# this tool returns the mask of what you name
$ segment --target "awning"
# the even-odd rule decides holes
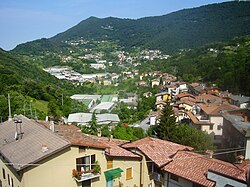
[[[121,177],[121,172],[122,172],[124,171],[120,168],[114,168],[116,169],[109,170],[104,172],[106,180],[107,181],[113,180],[113,179]]]

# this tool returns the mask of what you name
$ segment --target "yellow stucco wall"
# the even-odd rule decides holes
[[[54,155],[40,163],[38,163],[43,165],[29,167],[22,172],[24,172],[23,176],[20,180],[12,173],[10,169],[3,164],[2,159],[1,162],[0,179],[2,180],[3,186],[10,187],[8,184],[7,175],[8,174],[13,178],[15,187],[60,187],[73,187],[82,186],[81,182],[76,182],[72,177],[72,169],[76,169],[76,158],[78,158],[94,154],[96,155],[96,159],[99,163],[101,167],[101,173],[100,177],[92,180],[92,187],[106,187],[106,181],[104,171],[107,171],[107,162],[104,150],[91,148],[86,148],[84,152],[79,153],[79,148],[73,146],[59,153]],[[121,177],[113,181],[114,186],[119,184],[119,180],[123,185],[123,187],[132,187],[140,185],[140,160],[117,159],[113,159],[113,168],[121,168],[123,171]],[[133,167],[133,178],[129,180],[126,180],[126,168]],[[5,180],[2,179],[2,168],[6,169],[5,170],[6,176]]]
[[[140,185],[140,161],[138,160],[127,160],[117,159],[113,159],[113,169],[118,168],[120,168],[124,171],[121,173],[121,177],[114,180],[113,181],[113,185],[115,186],[119,184],[119,180],[123,185],[123,187],[139,187]],[[132,167],[132,179],[126,180],[126,169]]]
[[[10,181],[12,177],[14,185],[16,187],[18,186],[21,187],[21,184],[18,178],[18,175],[17,177],[8,166],[5,165],[6,161],[1,158],[0,161],[0,179],[2,182],[2,186],[5,187],[10,187],[10,185],[8,183],[8,174],[10,178]],[[3,168],[5,171],[5,180],[3,177]]]

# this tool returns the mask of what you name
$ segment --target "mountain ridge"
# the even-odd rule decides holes
[[[137,19],[117,18],[111,17],[103,18],[99,18],[92,16],[82,21],[71,28],[46,40],[55,44],[57,46],[50,46],[49,51],[57,50],[56,48],[62,44],[59,44],[67,40],[75,40],[81,38],[99,40],[108,40],[117,41],[122,46],[126,48],[135,47],[133,46],[155,49],[159,49],[168,53],[172,53],[180,49],[187,48],[194,48],[209,43],[221,41],[227,41],[236,36],[242,36],[250,34],[250,13],[248,13],[250,8],[250,2],[226,2],[222,3],[217,3],[194,8],[181,10],[160,16],[153,16]],[[13,51],[15,52],[22,53],[28,45],[26,43],[17,46]]]

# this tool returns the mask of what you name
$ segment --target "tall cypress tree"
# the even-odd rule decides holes
[[[158,125],[156,125],[154,131],[155,129],[156,135],[157,137],[164,140],[172,140],[175,131],[177,126],[176,122],[176,118],[173,111],[172,107],[168,101],[165,106],[161,112],[160,121]]]
[[[90,122],[88,123],[89,127],[89,134],[93,135],[97,135],[98,131],[97,116],[96,118],[95,110],[92,115],[92,118]]]

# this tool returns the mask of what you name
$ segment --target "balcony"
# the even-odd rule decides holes
[[[98,172],[97,174],[91,173],[84,173],[86,174],[82,174],[82,175],[78,177],[74,177],[74,179],[78,182],[86,181],[87,180],[96,178],[100,177],[100,175]]]

